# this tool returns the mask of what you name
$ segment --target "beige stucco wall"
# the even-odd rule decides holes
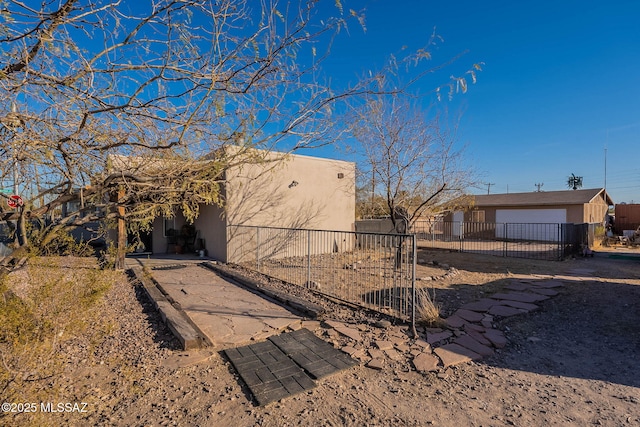
[[[203,243],[209,257],[220,260],[226,260],[227,256],[227,247],[226,242],[227,238],[226,231],[226,224],[224,218],[224,210],[216,205],[202,205],[200,208],[200,214],[194,223],[199,233],[199,237],[203,239]]]
[[[239,238],[232,242],[233,234],[227,229],[227,225],[242,225],[350,231],[354,231],[355,213],[355,163],[297,155],[284,155],[277,153],[264,153],[267,162],[255,164],[242,164],[226,171],[223,193],[225,207],[201,205],[199,217],[193,222],[210,257],[226,262],[234,250],[249,243]],[[153,253],[165,253],[167,240],[163,232],[163,218],[155,218],[153,229]],[[175,228],[179,230],[186,221],[179,213],[175,219]]]
[[[236,225],[254,225],[280,227],[353,231],[355,216],[355,163],[297,155],[290,155],[282,160],[271,163],[242,165],[228,171],[226,188],[227,194],[227,224]],[[271,158],[277,158],[275,153]]]

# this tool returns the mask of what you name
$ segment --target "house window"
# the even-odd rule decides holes
[[[472,222],[485,222],[485,211],[483,210],[475,210],[471,212],[471,216]]]
[[[165,218],[167,217],[163,218],[163,237],[167,237],[170,233],[169,234],[169,230],[175,230],[175,217],[171,218]]]

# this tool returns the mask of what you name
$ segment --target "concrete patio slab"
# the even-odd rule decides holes
[[[156,265],[150,271],[151,275],[160,289],[173,306],[178,307],[198,328],[214,346],[221,349],[244,345],[261,340],[290,328],[299,330],[302,317],[288,309],[240,286],[208,269],[194,263],[170,265]]]

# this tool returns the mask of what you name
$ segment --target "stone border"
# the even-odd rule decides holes
[[[127,274],[135,281],[141,284],[147,295],[159,313],[162,320],[180,342],[183,350],[190,350],[213,346],[205,334],[180,310],[173,306],[172,302],[166,297],[166,293],[164,293],[152,277],[146,275],[142,268],[138,267],[134,267],[127,270]]]
[[[445,320],[446,328],[434,328],[420,327],[418,338],[411,338],[408,326],[396,326],[376,323],[371,325],[355,324],[326,320],[322,323],[325,329],[322,333],[335,345],[368,367],[377,370],[384,369],[389,365],[406,365],[411,363],[417,372],[440,372],[452,366],[492,356],[496,350],[506,347],[507,339],[503,332],[493,327],[496,318],[513,316],[540,309],[534,302],[543,301],[559,293],[553,289],[564,286],[560,280],[554,279],[514,279],[504,287],[505,291],[477,301],[465,304]]]
[[[325,309],[321,306],[277,290],[270,287],[259,281],[247,277],[227,266],[213,261],[207,261],[200,264],[205,267],[254,291],[259,292],[299,312],[312,319],[319,319],[324,315]]]

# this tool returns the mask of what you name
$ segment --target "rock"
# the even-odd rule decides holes
[[[375,327],[384,329],[388,328],[392,326],[392,324],[390,321],[383,319],[382,319],[375,321],[373,324]]]
[[[368,362],[366,365],[369,368],[377,370],[382,370],[384,367],[385,363],[384,359],[376,358]]]
[[[421,353],[413,359],[413,364],[417,372],[433,372],[438,370],[439,359],[431,354]]]
[[[376,347],[380,350],[388,350],[393,348],[393,343],[389,341],[375,341],[375,343]]]

